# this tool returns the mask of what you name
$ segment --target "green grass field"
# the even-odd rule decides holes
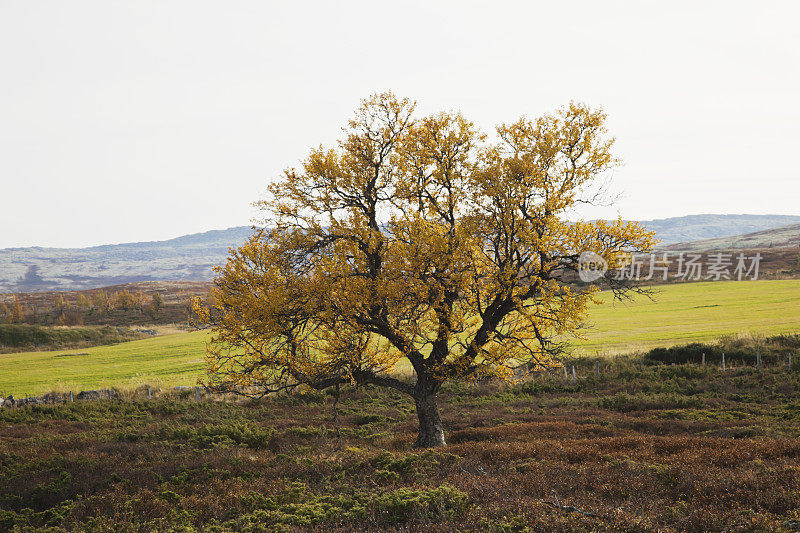
[[[113,345],[72,350],[0,354],[0,393],[13,394],[17,396],[24,394],[38,394],[52,390],[66,391],[71,390],[76,391],[102,388],[107,386],[132,387],[145,383],[161,386],[186,385],[194,384],[204,371],[205,344],[208,334],[204,332],[192,332],[167,335]]]
[[[631,302],[612,302],[607,294],[603,294],[605,303],[593,309],[589,320],[590,328],[582,333],[587,339],[576,341],[577,351],[608,353],[619,353],[692,342],[715,340],[723,336],[744,333],[761,334],[800,333],[800,280],[761,280],[756,281],[689,283],[654,287],[653,301],[645,297],[639,297]]]
[[[583,332],[587,339],[575,341],[575,353],[614,354],[697,341],[712,341],[724,335],[746,333],[761,334],[800,333],[800,280],[776,280],[772,281],[716,282],[658,286],[653,302],[642,296],[631,302],[609,302],[594,308],[589,319],[590,328]],[[0,393],[17,395],[38,394],[53,390],[88,390],[107,386],[132,387],[145,383],[162,386],[193,385],[203,374],[205,343],[209,335],[203,331],[169,335],[108,346],[74,350],[0,354]]]

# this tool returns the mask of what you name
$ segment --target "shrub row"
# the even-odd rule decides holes
[[[0,349],[17,348],[50,347],[58,348],[83,344],[100,345],[116,343],[137,338],[142,336],[132,329],[108,326],[68,327],[51,327],[26,324],[0,324]]]
[[[646,353],[646,359],[655,362],[670,364],[701,363],[704,353],[706,363],[720,363],[724,352],[727,361],[742,361],[747,364],[752,365],[757,362],[757,352],[761,354],[762,364],[774,364],[787,361],[787,353],[793,353],[796,358],[800,358],[800,333],[791,335],[779,335],[763,339],[741,338],[723,338],[717,343],[712,344],[704,343],[694,343],[666,348],[655,348]]]

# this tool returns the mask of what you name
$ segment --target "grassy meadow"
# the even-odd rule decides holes
[[[800,280],[759,280],[755,281],[687,283],[654,286],[653,300],[640,296],[630,301],[613,301],[606,292],[602,296],[603,304],[592,309],[588,329],[582,333],[587,338],[575,342],[578,352],[621,353],[677,344],[714,340],[726,335],[749,334],[767,335],[785,333],[800,333]]]
[[[592,309],[584,339],[575,339],[575,354],[606,356],[684,343],[716,340],[722,336],[749,333],[763,335],[798,332],[800,328],[800,280],[764,280],[758,281],[692,283],[656,286],[653,300],[640,296],[631,301],[613,302],[606,293],[601,297],[605,303]],[[167,335],[108,346],[72,350],[0,354],[0,393],[19,395],[39,394],[53,390],[84,390],[112,386],[127,388],[146,383],[157,386],[194,385],[203,375],[205,344],[208,338],[208,332],[193,332]]]
[[[61,351],[48,351],[1,354],[0,392],[15,395],[43,393],[52,390],[60,391],[97,389],[112,386],[127,388],[147,383],[157,386],[192,385],[204,374],[205,343],[208,336],[207,332],[191,332],[165,335],[107,346]]]

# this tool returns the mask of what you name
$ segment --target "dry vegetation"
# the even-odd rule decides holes
[[[742,249],[733,247],[725,248],[716,248],[712,246],[705,247],[703,240],[696,243],[689,243],[667,246],[656,252],[660,258],[660,253],[669,252],[672,262],[669,266],[670,283],[678,276],[678,268],[677,255],[681,250],[693,254],[702,254],[704,261],[709,261],[713,255],[720,252],[731,255],[734,265],[739,254],[743,254],[747,258],[751,258],[758,254],[762,255],[759,266],[759,279],[798,279],[800,275],[800,256],[796,247],[788,248],[750,248]],[[657,285],[661,280],[654,280]]]
[[[777,361],[761,371],[749,365],[722,372],[716,365],[667,365],[622,359],[601,362],[599,378],[592,360],[578,360],[577,381],[565,380],[563,374],[543,375],[516,386],[445,385],[441,409],[450,445],[434,451],[410,451],[417,430],[412,400],[391,391],[366,388],[342,390],[337,424],[332,420],[333,398],[330,394],[279,395],[257,402],[193,401],[194,395],[146,400],[142,391],[125,399],[0,410],[0,530],[52,527],[59,530],[351,531],[355,530],[624,531],[784,531],[800,526],[800,374]]]
[[[0,294],[0,322],[13,323],[25,323],[37,325],[110,325],[173,324],[187,321],[190,313],[190,302],[193,297],[206,295],[211,284],[207,282],[140,282],[88,290],[59,292],[36,292],[12,294]]]

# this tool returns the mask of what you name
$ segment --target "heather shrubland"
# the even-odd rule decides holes
[[[372,387],[343,388],[337,402],[333,393],[309,392],[244,401],[206,396],[163,394],[148,400],[143,389],[128,391],[112,399],[0,409],[0,530],[217,531],[351,531],[355,530],[504,531],[786,531],[800,525],[800,373],[779,364],[758,368],[740,365],[723,372],[717,364],[660,364],[645,357],[608,360],[576,359],[566,379],[562,369],[530,377],[519,383],[446,384],[442,396],[442,415],[449,437],[447,447],[427,451],[411,450],[417,429],[413,402],[405,395]]]

